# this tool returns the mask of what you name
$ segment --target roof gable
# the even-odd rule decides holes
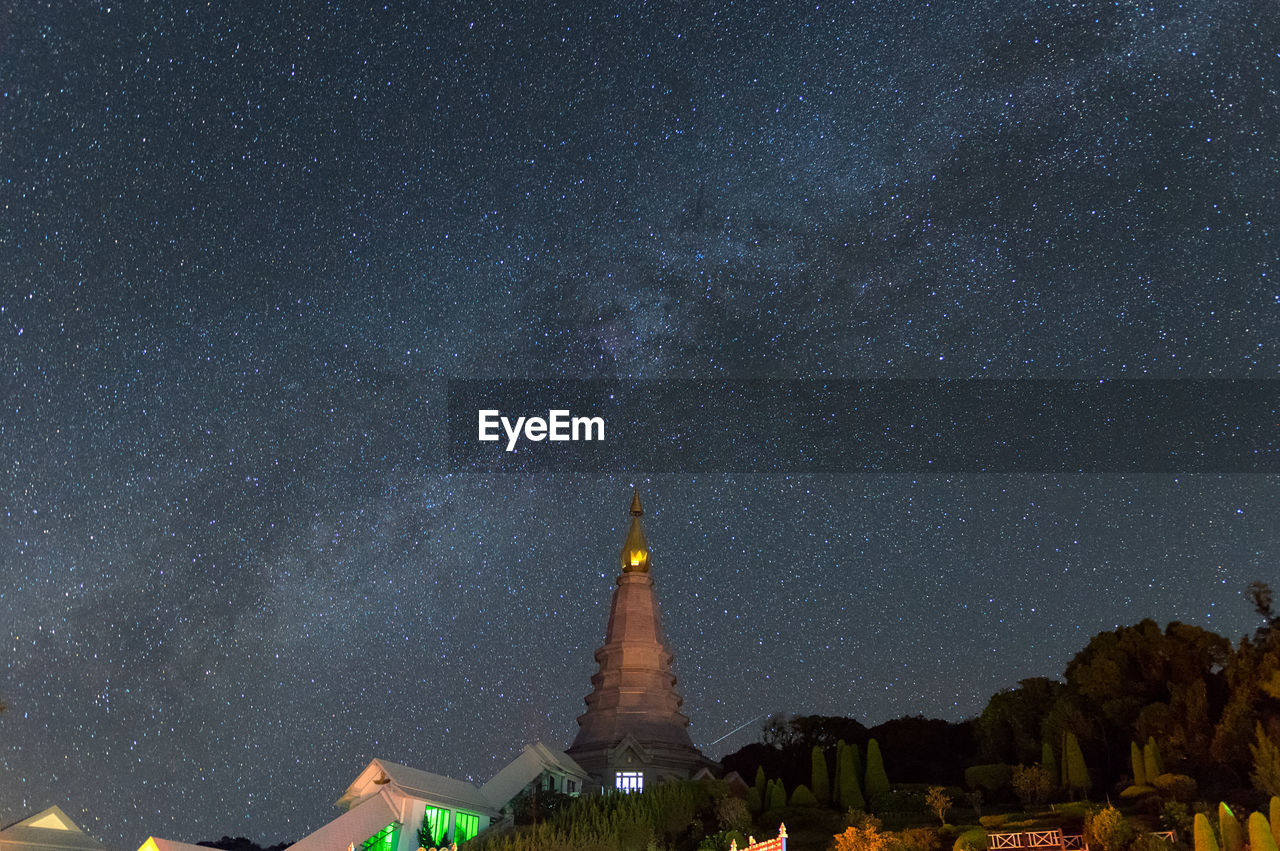
[[[54,805],[35,815],[11,825],[11,827],[25,827],[69,831],[80,833],[84,833],[58,806]]]
[[[349,809],[359,802],[376,793],[389,790],[404,796],[456,808],[460,807],[490,814],[495,814],[487,798],[472,783],[412,768],[381,759],[374,759],[348,788],[337,802],[338,806]]]

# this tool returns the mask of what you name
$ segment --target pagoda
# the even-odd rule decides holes
[[[671,666],[673,657],[665,645],[650,567],[650,551],[641,525],[642,507],[637,491],[632,499],[630,528],[623,547],[604,644],[594,653],[599,669],[591,678],[593,690],[585,699],[587,711],[577,718],[579,732],[567,752],[602,788],[636,792],[648,784],[692,777],[717,767],[694,746],[688,732],[689,718],[680,711],[682,703]]]

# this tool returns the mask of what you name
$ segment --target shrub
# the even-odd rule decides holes
[[[1147,785],[1130,785],[1120,792],[1120,797],[1127,799],[1134,799],[1143,797],[1149,795],[1156,794],[1157,790],[1155,787]]]
[[[1196,781],[1189,776],[1181,774],[1164,773],[1153,778],[1151,782],[1164,796],[1176,801],[1189,802],[1195,799],[1198,789]]]
[[[991,764],[971,766],[965,770],[965,782],[970,788],[979,789],[994,793],[1009,788],[1012,782],[1013,774],[1013,766],[1006,764]]]
[[[1175,845],[1167,839],[1150,833],[1146,833],[1140,835],[1135,839],[1130,847],[1130,851],[1174,851]]]
[[[985,829],[979,827],[966,830],[957,837],[953,845],[953,851],[984,851],[987,846],[987,833]]]
[[[1194,818],[1194,851],[1219,851],[1219,845],[1208,817],[1203,813],[1197,813]]]
[[[1256,812],[1250,815],[1248,822],[1249,844],[1251,851],[1279,851],[1266,816]]]
[[[889,834],[888,851],[938,851],[940,844],[936,831],[925,828],[912,828]]]
[[[791,807],[815,808],[820,805],[817,799],[807,786],[800,784],[792,793],[790,803]]]
[[[1167,801],[1162,806],[1158,815],[1159,826],[1164,830],[1171,830],[1176,832],[1181,840],[1185,840],[1192,828],[1192,816],[1186,804],[1178,801]]]
[[[858,824],[850,825],[843,833],[834,835],[830,851],[888,851],[888,837],[880,831],[878,821],[864,818],[859,820]]]
[[[1088,817],[1085,821],[1085,837],[1090,848],[1097,847],[1104,851],[1127,851],[1137,834],[1117,808],[1109,806]]]

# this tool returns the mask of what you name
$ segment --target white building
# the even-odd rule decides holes
[[[0,829],[0,851],[106,851],[106,846],[86,833],[71,820],[56,804],[37,814]]]

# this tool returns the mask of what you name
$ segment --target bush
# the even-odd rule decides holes
[[[984,828],[991,829],[998,829],[1004,827],[1011,817],[1007,814],[995,814],[993,815],[979,817],[979,822]]]
[[[795,807],[814,808],[820,805],[817,799],[807,786],[800,784],[792,793],[790,802],[790,806]]]
[[[959,835],[953,845],[953,851],[984,851],[987,846],[987,833],[985,829],[979,827],[966,830]]]
[[[1091,848],[1097,847],[1104,851],[1127,851],[1137,834],[1117,808],[1110,806],[1085,819],[1085,840]]]
[[[1157,776],[1151,782],[1164,796],[1175,801],[1189,802],[1195,799],[1198,789],[1196,781],[1188,775],[1165,773]]]
[[[1150,795],[1156,794],[1156,788],[1148,785],[1130,785],[1120,792],[1120,797],[1126,799],[1135,799]]]
[[[912,828],[889,834],[888,851],[938,851],[940,844],[936,831],[925,828]]]
[[[974,789],[980,789],[993,793],[1008,789],[1011,785],[1013,777],[1013,766],[1006,764],[991,764],[971,766],[965,770],[965,782],[968,787]]]
[[[1149,833],[1143,833],[1135,839],[1130,847],[1130,851],[1174,851],[1176,845],[1165,838]]]
[[[1163,830],[1171,830],[1176,832],[1180,839],[1184,840],[1190,835],[1192,828],[1192,816],[1186,804],[1178,801],[1167,801],[1162,806],[1158,815],[1158,823]]]

